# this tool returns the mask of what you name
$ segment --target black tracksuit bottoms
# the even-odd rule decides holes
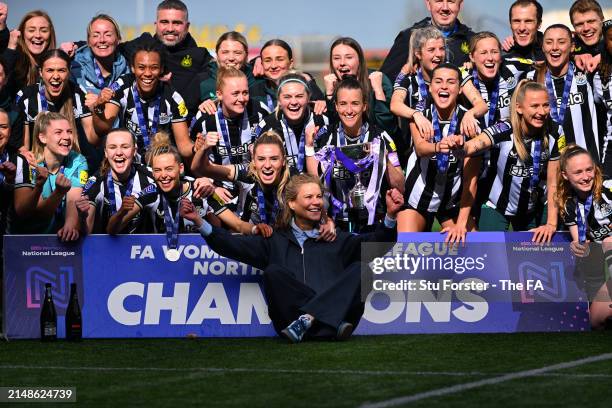
[[[295,278],[293,271],[276,264],[269,265],[264,271],[263,277],[264,283],[264,292],[268,306],[268,313],[278,334],[302,314],[309,314],[315,317],[315,322],[307,334],[308,337],[334,337],[341,322],[345,321],[351,323],[356,328],[364,310],[364,304],[361,300],[361,266],[360,262],[355,262],[342,271],[331,285],[318,293],[308,286]]]

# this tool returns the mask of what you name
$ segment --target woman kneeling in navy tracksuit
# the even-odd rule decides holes
[[[395,189],[388,191],[386,196],[387,216],[374,233],[353,235],[340,231],[333,242],[318,240],[319,227],[323,213],[323,190],[318,178],[305,174],[293,176],[285,188],[283,212],[271,237],[234,235],[221,228],[214,227],[201,219],[190,200],[183,200],[181,204],[181,216],[195,223],[209,246],[219,254],[253,266],[264,271],[264,292],[268,305],[269,315],[277,332],[295,344],[301,341],[306,333],[308,337],[334,337],[339,340],[344,340],[351,336],[363,313],[364,305],[361,299],[361,242],[395,242],[397,237],[395,216],[403,204],[403,195]]]

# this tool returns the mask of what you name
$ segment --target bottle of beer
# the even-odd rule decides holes
[[[76,283],[72,283],[71,286],[69,303],[66,311],[65,318],[66,339],[68,340],[77,341],[82,339],[82,319],[80,307],[78,300],[77,289]]]
[[[46,341],[52,341],[57,339],[57,317],[51,290],[51,284],[47,283],[45,286],[45,295],[43,304],[41,310],[40,320],[41,336],[41,340]]]

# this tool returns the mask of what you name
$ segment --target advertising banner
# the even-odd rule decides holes
[[[51,283],[58,317],[58,337],[64,336],[64,313],[68,302],[70,283],[76,282],[83,319],[83,338],[183,337],[192,334],[202,337],[255,337],[275,335],[269,318],[261,284],[261,270],[220,256],[207,246],[199,235],[180,235],[178,261],[172,262],[166,258],[166,237],[161,235],[90,236],[74,244],[61,244],[55,236],[4,236],[4,334],[13,339],[40,337],[40,306],[44,297],[44,284]],[[391,271],[388,267],[381,270],[384,260],[373,260],[369,265],[373,272],[371,285],[375,281],[423,281],[423,287],[394,289],[373,287],[366,297],[365,314],[356,332],[363,335],[417,333],[494,332],[539,331],[581,331],[589,329],[587,299],[571,273],[574,261],[563,234],[557,234],[559,243],[549,246],[559,249],[546,253],[519,249],[528,247],[531,234],[511,233],[477,233],[468,235],[469,245],[462,251],[450,252],[439,233],[402,234],[394,252],[387,254],[386,258],[404,260],[411,265],[419,258],[423,259],[416,270]],[[540,283],[527,287],[527,280]]]

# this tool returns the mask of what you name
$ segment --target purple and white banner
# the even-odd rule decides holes
[[[61,244],[55,236],[4,236],[4,333],[11,339],[38,338],[40,310],[45,283],[51,283],[58,317],[58,337],[64,334],[64,313],[68,300],[70,283],[76,282],[83,316],[83,338],[183,337],[193,333],[200,337],[250,337],[275,335],[269,318],[261,284],[261,271],[247,265],[221,257],[211,250],[198,235],[180,235],[179,247],[180,257],[176,263],[165,258],[166,239],[163,235],[90,236],[75,244]],[[460,281],[477,279],[489,282],[506,281],[515,283],[527,280],[539,281],[543,287],[509,291],[506,299],[492,289],[457,292],[451,287],[431,287],[414,294],[409,291],[373,292],[367,298],[364,316],[356,333],[363,335],[421,333],[548,331],[589,331],[588,304],[570,275],[572,257],[566,250],[549,257],[536,256],[519,263],[521,256],[508,250],[508,242],[528,241],[529,233],[476,233],[467,235],[470,243],[485,242],[490,249],[482,268],[461,269]],[[401,234],[401,242],[414,244],[424,258],[435,256],[435,243],[443,238],[439,233]],[[449,273],[457,275],[457,261]],[[550,298],[548,302],[536,301],[543,296]],[[567,239],[559,233],[559,241]]]

